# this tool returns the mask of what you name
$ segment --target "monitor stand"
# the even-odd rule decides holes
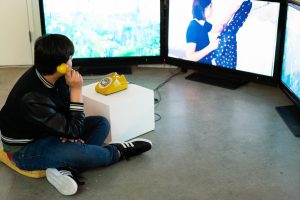
[[[300,109],[295,105],[291,105],[287,106],[284,106],[276,107],[276,109],[279,114],[290,130],[296,137],[300,137]]]
[[[126,65],[120,66],[114,65],[116,66],[87,66],[77,67],[78,68],[77,70],[83,75],[105,75],[113,72],[117,72],[119,74],[132,74],[132,66],[130,65]],[[74,67],[73,67],[76,71],[76,66]]]
[[[225,75],[207,74],[198,72],[194,72],[186,77],[187,80],[198,81],[196,82],[201,82],[217,86],[229,89],[236,89],[241,86],[247,83],[248,81],[245,80],[240,78],[232,77]]]

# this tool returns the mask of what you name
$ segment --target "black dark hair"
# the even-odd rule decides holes
[[[35,41],[34,52],[34,64],[37,69],[41,74],[46,75],[50,75],[54,73],[55,73],[57,66],[63,63],[66,63],[69,59],[74,53],[74,46],[71,40],[67,37],[63,35],[59,34],[48,34],[40,37]]]
[[[199,20],[205,20],[205,14],[204,16],[205,9],[207,6],[211,4],[211,0],[194,0],[193,3],[192,10],[193,18],[195,18]]]

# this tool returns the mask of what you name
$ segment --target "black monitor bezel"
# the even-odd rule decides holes
[[[94,72],[95,73],[99,70],[103,69],[118,68],[129,67],[127,66],[142,64],[158,64],[163,63],[165,56],[165,52],[164,50],[166,45],[165,40],[163,36],[166,31],[164,21],[164,12],[165,4],[164,0],[160,0],[160,55],[154,56],[150,56],[128,57],[110,57],[88,58],[73,58],[73,66],[77,67],[84,68],[84,71]],[[39,0],[40,19],[42,35],[46,34],[44,10],[44,0]]]
[[[281,62],[281,46],[282,38],[284,33],[285,19],[285,9],[283,4],[285,0],[260,0],[263,1],[272,2],[276,2],[280,3],[279,17],[278,22],[277,35],[275,52],[274,63],[274,67],[273,76],[269,76],[247,72],[237,70],[233,70],[221,67],[217,67],[212,65],[195,62],[177,58],[171,57],[168,56],[168,33],[169,7],[169,0],[166,0],[166,17],[165,21],[166,27],[166,33],[165,37],[167,42],[166,43],[166,47],[165,51],[166,57],[166,63],[174,65],[180,67],[184,70],[191,69],[195,70],[201,73],[222,76],[222,75],[234,78],[242,78],[247,81],[257,82],[260,83],[272,85],[278,85],[280,78],[280,73],[279,73]]]
[[[281,78],[282,70],[283,59],[284,51],[285,45],[284,47],[284,42],[286,35],[284,34],[283,37],[282,41],[281,56],[280,55],[281,59],[280,73],[279,82],[279,87],[292,102],[300,108],[300,98],[296,96],[292,90],[284,84]],[[287,20],[288,8],[289,4],[300,6],[300,2],[295,1],[291,0],[289,0],[285,2],[285,6],[286,10],[285,15],[285,21]],[[286,30],[286,22],[284,28],[284,32],[285,34]]]

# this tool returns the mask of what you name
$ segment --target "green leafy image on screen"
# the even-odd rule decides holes
[[[160,0],[70,0],[44,0],[43,3],[45,30],[46,34],[53,33],[57,33],[66,35],[72,40],[75,46],[75,51],[74,58],[98,58],[121,57],[132,57],[155,56],[160,56]]]

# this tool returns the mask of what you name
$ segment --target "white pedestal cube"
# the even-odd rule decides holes
[[[110,122],[111,127],[111,131],[109,136],[106,141],[106,143],[113,141],[118,141],[122,142],[131,139],[148,132],[154,130],[155,126],[154,107],[154,91],[134,84],[129,84],[127,89],[122,91],[105,96],[95,91],[95,85],[98,83],[94,83],[83,87],[83,94],[84,108],[86,116],[97,115],[101,115],[107,118]]]

